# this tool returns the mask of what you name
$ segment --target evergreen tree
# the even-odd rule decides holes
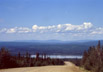
[[[94,46],[89,48],[88,51],[85,51],[82,59],[81,64],[85,69],[90,70],[94,72],[103,72],[103,46],[101,49],[100,41],[99,41],[97,46],[95,48]]]

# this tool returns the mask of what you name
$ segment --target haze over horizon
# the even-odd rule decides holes
[[[86,40],[103,40],[103,8],[102,10],[103,5],[103,1],[101,0],[79,0],[78,1],[72,0],[0,0],[0,41],[6,41],[25,40],[58,40],[67,41]]]

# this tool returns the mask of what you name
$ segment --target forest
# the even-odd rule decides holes
[[[83,57],[81,61],[81,66],[86,69],[92,72],[103,72],[103,45],[102,47],[100,42],[101,41],[99,41],[97,46],[92,46],[86,51],[84,53]]]
[[[21,55],[20,51],[18,54],[18,55],[15,56],[10,54],[10,52],[5,48],[1,48],[0,53],[0,69],[9,68],[23,67],[31,67],[40,66],[53,65],[63,65],[64,63],[65,62],[59,59],[52,59],[46,56],[46,54],[42,54],[41,57],[39,53],[36,53],[36,57],[35,58],[31,58],[30,52],[29,54],[27,51],[25,55]]]

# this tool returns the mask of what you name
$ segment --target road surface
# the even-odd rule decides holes
[[[1,69],[0,72],[83,72],[80,68],[74,65],[73,63],[69,62],[65,62],[65,65],[61,65],[51,66],[47,66],[35,67],[31,67],[17,68],[5,69]]]

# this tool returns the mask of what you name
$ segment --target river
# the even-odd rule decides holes
[[[74,58],[81,59],[82,57],[82,55],[46,55],[47,57],[54,58],[65,59],[65,58],[68,59],[76,59]],[[32,58],[37,56],[35,55],[31,55]],[[40,57],[41,57],[41,56],[40,55]]]

